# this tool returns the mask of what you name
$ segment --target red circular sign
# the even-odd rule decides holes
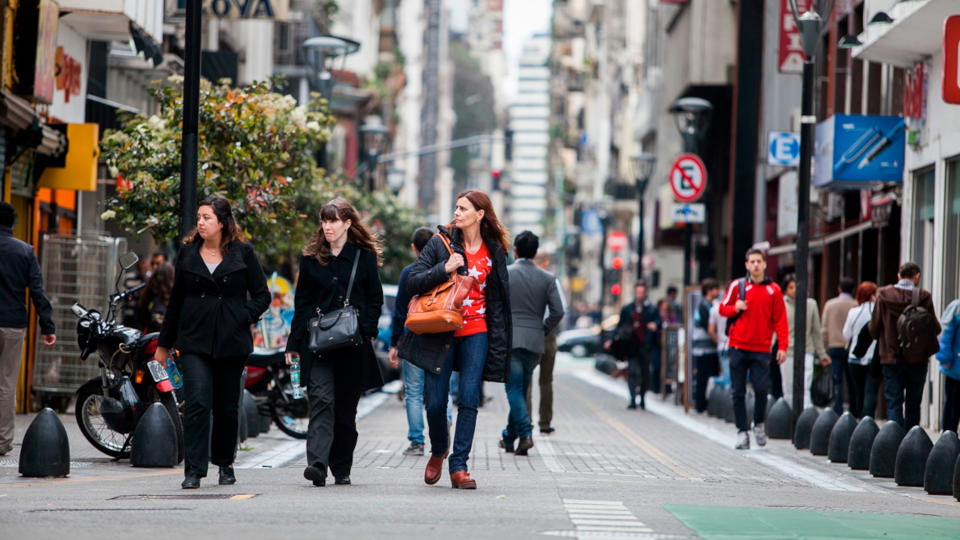
[[[670,186],[677,200],[683,202],[693,202],[700,198],[705,189],[707,176],[705,166],[701,159],[693,154],[683,154],[675,161],[670,170],[669,175]]]
[[[625,249],[629,243],[629,239],[624,231],[614,230],[608,234],[606,241],[607,247],[612,251],[616,252]]]

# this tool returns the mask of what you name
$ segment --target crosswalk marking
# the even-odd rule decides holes
[[[623,505],[622,501],[599,500],[564,499],[563,503],[569,517],[575,528],[569,536],[581,538],[633,539],[642,538],[653,538],[657,537],[652,529],[634,516],[632,512]],[[541,534],[548,534],[558,536],[568,536],[567,531],[547,531]]]

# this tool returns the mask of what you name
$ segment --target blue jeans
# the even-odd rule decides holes
[[[404,389],[404,399],[408,424],[408,439],[411,444],[424,444],[423,395],[425,375],[422,369],[404,360],[402,366]],[[447,419],[450,423],[452,419],[452,399],[448,399],[447,412]]]
[[[857,390],[851,378],[848,373],[848,365],[849,353],[845,348],[829,348],[827,352],[831,360],[830,366],[833,380],[836,398],[833,407],[838,416],[843,414],[843,385],[844,379],[846,376],[848,396],[851,406],[851,412],[858,412],[854,404],[859,402],[863,398],[856,395]],[[854,414],[856,417],[860,414]]]
[[[540,360],[540,354],[526,349],[518,348],[511,351],[510,377],[505,386],[506,395],[510,406],[507,425],[502,433],[502,437],[505,442],[511,443],[518,437],[532,437],[532,424],[527,407],[526,400],[527,391],[530,386],[533,372]]]
[[[747,431],[750,427],[747,420],[745,401],[746,391],[746,382],[748,370],[753,387],[755,398],[754,423],[759,424],[764,422],[765,418],[766,404],[770,381],[769,371],[770,361],[770,353],[749,351],[735,348],[729,348],[731,374],[733,393],[732,398],[736,425],[739,431]]]
[[[449,393],[449,382],[456,357],[459,369],[458,412],[452,452],[449,458],[449,473],[467,469],[467,462],[472,446],[480,397],[483,372],[488,349],[487,334],[485,332],[460,338],[454,338],[450,352],[445,361],[440,374],[425,373],[424,393],[431,444],[431,453],[433,457],[442,457],[449,447],[449,436],[445,413],[446,405]]]
[[[919,424],[922,395],[926,379],[928,364],[908,364],[900,361],[895,364],[882,365],[882,369],[888,420],[898,422],[907,431],[914,426]]]

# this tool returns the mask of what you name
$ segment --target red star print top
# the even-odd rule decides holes
[[[486,279],[492,269],[492,261],[488,250],[485,244],[481,242],[481,246],[476,253],[471,254],[465,250],[468,275],[474,277],[477,281],[462,304],[462,312],[464,320],[464,327],[454,333],[455,337],[464,337],[488,331],[485,316],[486,312],[485,297]]]

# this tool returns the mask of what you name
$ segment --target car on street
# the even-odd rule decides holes
[[[378,323],[378,335],[373,344],[377,359],[385,382],[389,382],[400,377],[400,372],[399,368],[395,369],[390,366],[388,361],[390,339],[392,328],[392,315],[397,293],[397,285],[393,284],[383,284],[382,286],[384,297],[384,301],[381,314]]]
[[[611,315],[598,324],[585,328],[576,328],[560,332],[557,338],[557,345],[558,351],[568,352],[576,357],[584,357],[593,356],[603,351],[603,342],[611,337],[619,320],[619,315]]]

